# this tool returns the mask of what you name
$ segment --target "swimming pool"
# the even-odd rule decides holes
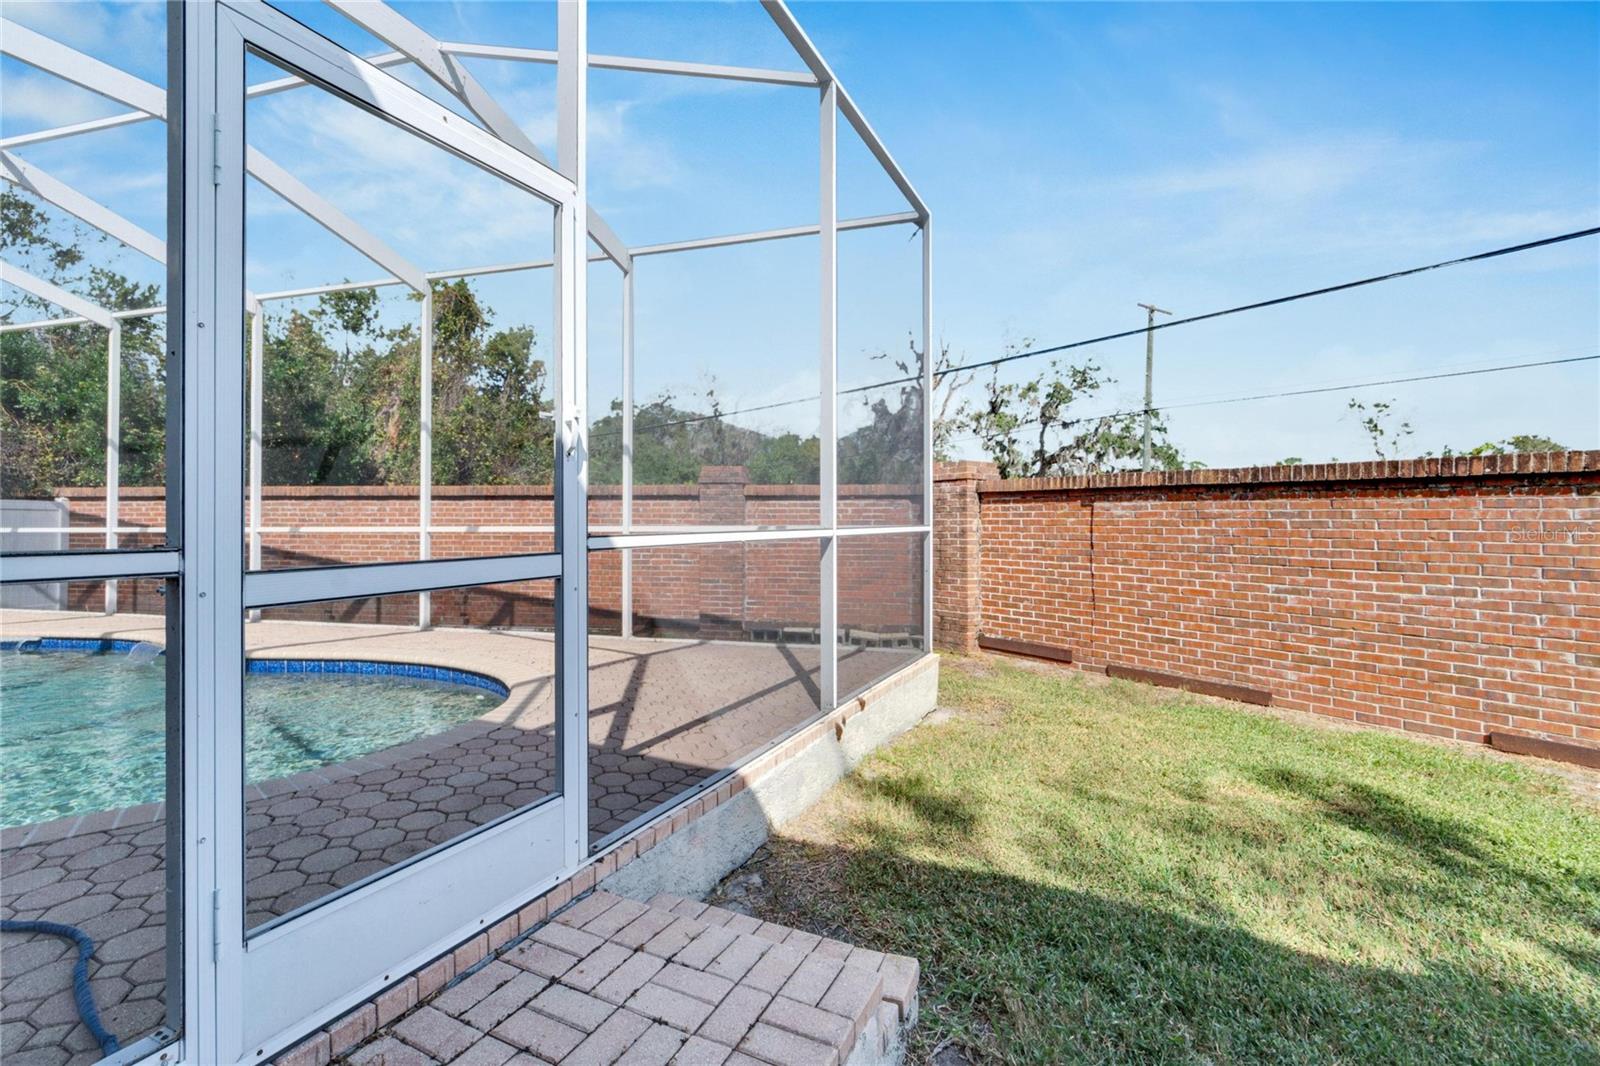
[[[127,641],[47,641],[0,647],[0,827],[163,800],[165,787],[165,665],[158,648]],[[340,660],[250,660],[245,681],[245,773],[252,783],[340,762],[433,734],[486,713],[506,698],[506,686],[484,675],[425,666]]]

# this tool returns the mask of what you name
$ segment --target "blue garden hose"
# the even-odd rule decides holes
[[[73,970],[74,996],[79,1016],[106,1056],[113,1055],[121,1046],[116,1037],[104,1028],[91,989],[88,974],[88,963],[95,950],[94,941],[78,927],[47,921],[0,920],[0,932],[37,932],[72,940],[78,947],[78,958]]]

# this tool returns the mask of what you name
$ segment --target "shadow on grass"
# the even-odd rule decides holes
[[[918,827],[911,835],[933,838],[970,837],[977,823],[975,804],[967,797],[944,794],[922,774],[911,773],[873,778],[852,778],[850,784],[863,798],[884,800],[912,815]]]
[[[1280,766],[1257,771],[1251,776],[1262,786],[1309,801],[1323,818],[1391,846],[1454,877],[1473,879],[1481,883],[1514,887],[1518,893],[1537,898],[1544,906],[1559,910],[1580,908],[1600,891],[1596,879],[1508,860],[1492,839],[1485,838],[1460,821],[1425,812],[1412,802],[1369,784],[1332,775],[1314,775]],[[1425,891],[1421,885],[1413,884],[1412,891]]]
[[[1258,771],[1252,776],[1260,785],[1313,801],[1324,816],[1345,827],[1406,848],[1420,858],[1445,869],[1462,872],[1490,859],[1473,840],[1467,827],[1454,820],[1430,815],[1388,792],[1362,782],[1315,775],[1283,767],[1273,767]]]
[[[770,915],[776,920],[831,933],[870,947],[912,955],[921,961],[923,1018],[912,1050],[914,1062],[944,1042],[960,1045],[973,1059],[1010,1063],[1127,1063],[1260,1062],[1283,1063],[1594,1063],[1600,1060],[1600,1014],[1593,994],[1553,992],[1548,972],[1519,980],[1449,962],[1429,964],[1417,972],[1331,961],[1254,935],[1241,928],[1002,874],[961,869],[907,859],[900,836],[892,834],[854,848],[775,839]],[[818,870],[832,870],[840,884],[819,884]]]

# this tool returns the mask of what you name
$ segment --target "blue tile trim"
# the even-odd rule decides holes
[[[494,693],[503,699],[510,696],[509,687],[496,678],[476,672],[423,664],[341,659],[246,659],[246,672],[262,674],[347,674],[401,677],[470,686]],[[43,637],[20,640],[0,640],[0,650],[28,654],[54,652],[86,652],[96,654],[128,654],[141,642],[112,639]]]
[[[131,652],[142,642],[115,639],[42,637],[18,640],[0,640],[0,651],[14,651],[24,653],[61,652],[85,652],[97,654],[126,654]]]
[[[510,695],[509,687],[497,679],[481,673],[431,665],[367,660],[327,659],[248,659],[245,666],[248,673],[271,674],[349,674],[373,676],[393,676],[470,686],[495,693],[503,699]]]

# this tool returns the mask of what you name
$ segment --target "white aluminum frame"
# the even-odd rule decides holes
[[[838,84],[830,78],[822,84],[819,111],[820,311],[819,334],[820,429],[819,468],[820,525],[834,535],[822,540],[820,564],[819,629],[822,635],[819,669],[819,705],[824,710],[837,706],[838,620],[837,463],[838,453],[837,408],[838,331],[837,296],[838,233],[837,220],[837,152]]]
[[[472,583],[558,578],[566,588],[571,580],[561,557],[546,555],[263,572],[248,572],[237,532],[243,525],[245,436],[240,413],[245,355],[237,330],[217,329],[211,338],[217,401],[210,414],[215,463],[199,494],[215,508],[203,528],[216,562],[212,587],[197,592],[210,600],[215,625],[211,654],[194,655],[214,681],[216,838],[216,1027],[219,1061],[250,1061],[293,1037],[317,1013],[347,1006],[458,935],[461,912],[478,914],[511,908],[532,883],[552,881],[574,862],[563,828],[583,821],[582,775],[564,767],[561,792],[387,872],[250,932],[244,926],[243,618],[248,610],[276,604],[412,592]],[[571,221],[581,200],[572,181],[474,126],[452,121],[449,111],[374,71],[274,9],[253,0],[230,0],[217,8],[217,149],[214,212],[210,224],[220,308],[249,304],[238,280],[243,277],[244,185],[250,150],[243,140],[245,51],[258,52],[399,126],[554,204],[576,235],[556,257],[566,267],[581,231]],[[582,332],[570,332],[560,340],[564,367],[579,363]],[[332,230],[340,222],[299,189],[292,191]],[[558,741],[570,757],[572,724],[564,713],[557,721]],[[391,271],[402,264],[383,260],[384,248],[369,243],[360,249]],[[557,635],[560,659],[571,659],[572,634]],[[413,277],[428,304],[428,282],[417,270]],[[562,299],[563,315],[570,315],[579,291]],[[422,513],[422,549],[426,550],[428,514]]]
[[[117,578],[167,577],[179,588],[173,666],[181,680],[183,715],[182,922],[183,1038],[164,1047],[164,1062],[254,1062],[335,1016],[467,934],[474,918],[500,913],[578,868],[587,859],[587,566],[590,551],[622,551],[622,633],[632,633],[632,548],[817,539],[823,646],[819,713],[838,704],[838,543],[843,537],[922,536],[924,640],[931,640],[932,250],[930,211],[783,1],[762,3],[807,70],[785,71],[587,53],[587,0],[560,0],[557,50],[437,41],[382,2],[327,1],[394,49],[364,58],[350,54],[260,0],[206,0],[182,6],[171,93],[6,19],[0,51],[135,109],[123,114],[0,139],[0,176],[159,262],[167,244],[18,156],[26,146],[167,118],[170,96],[181,136],[172,225],[183,252],[168,274],[182,287],[169,326],[182,398],[180,465],[169,471],[168,549],[118,551],[118,533],[164,531],[117,524],[116,401],[108,403],[105,550],[6,555],[3,581],[107,580],[110,612]],[[430,590],[527,580],[559,583],[557,709],[561,781],[556,795],[266,927],[243,934],[242,619],[278,605],[385,595],[418,595],[426,626]],[[635,524],[634,499],[635,258],[811,236],[820,242],[820,512],[816,527],[650,528]],[[271,531],[342,532],[359,527],[266,525],[261,510],[264,304],[279,300],[400,284],[422,295],[418,558],[412,562],[262,571],[262,535]],[[629,247],[587,203],[587,71],[592,68],[814,89],[819,96],[819,220],[814,224]],[[432,513],[431,303],[433,281],[553,267],[556,290],[556,513],[554,526],[436,526]],[[556,245],[550,258],[423,272],[243,140],[244,101],[318,84],[556,205]],[[902,224],[916,225],[922,242],[923,521],[903,526],[841,527],[838,521],[838,233]],[[585,263],[609,259],[622,271],[622,507],[620,531],[588,533]],[[248,172],[378,266],[386,277],[257,294],[241,291],[244,175]],[[465,56],[557,65],[558,153],[553,166],[460,61]],[[840,117],[851,125],[905,198],[911,210],[854,219],[838,219],[836,141]],[[109,331],[108,359],[120,362],[120,322],[167,313],[166,305],[112,312],[2,263],[0,278],[66,310],[64,318],[0,325],[1,332],[89,322]],[[433,533],[472,530],[556,532],[556,551],[526,555],[432,560]],[[474,126],[381,71],[410,63],[424,70],[484,125]],[[297,72],[248,86],[242,78],[247,45]],[[431,918],[397,938],[394,920],[421,905]],[[505,871],[505,854],[551,855],[551,863]],[[236,307],[249,316],[248,342],[230,324]],[[118,1060],[144,1052],[146,1040]]]

